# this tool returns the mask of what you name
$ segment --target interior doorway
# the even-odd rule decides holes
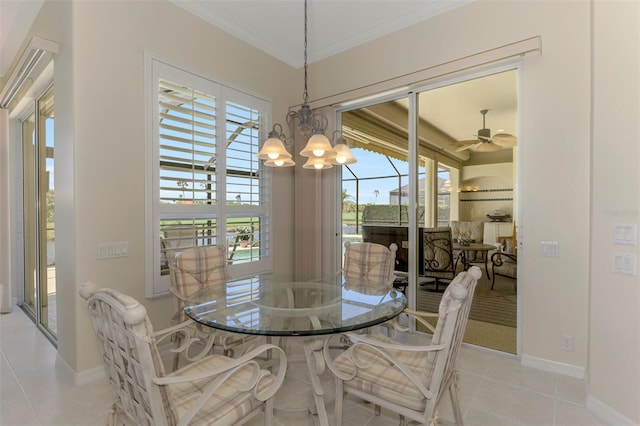
[[[397,275],[410,283],[407,293],[412,307],[419,310],[436,311],[442,293],[427,291],[421,256],[420,234],[426,227],[451,226],[455,222],[478,222],[484,231],[477,242],[496,247],[474,260],[483,270],[483,277],[478,284],[465,339],[469,343],[511,353],[517,353],[517,279],[493,273],[490,258],[494,253],[505,249],[504,239],[513,235],[513,218],[517,217],[517,105],[518,68],[494,72],[420,89],[403,96],[360,105],[352,104],[352,109],[341,111],[342,132],[359,163],[342,167],[342,208],[341,225],[343,241],[370,241],[388,245],[394,241],[398,246]],[[416,122],[415,133],[408,125]],[[414,229],[416,233],[415,239],[409,235]],[[414,216],[413,226],[408,222]]]

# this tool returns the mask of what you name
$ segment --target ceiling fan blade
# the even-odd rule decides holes
[[[498,145],[502,147],[512,147],[517,145],[517,138],[514,136],[509,134],[503,133],[499,133],[494,135],[491,139],[491,141]]]
[[[496,144],[491,142],[486,142],[488,143],[481,143],[474,149],[478,152],[492,152],[497,151],[502,149],[502,147]]]
[[[478,141],[485,142],[489,142],[491,139],[492,138],[488,136],[478,135],[474,135],[474,137],[476,137]]]
[[[468,143],[461,144],[457,147],[455,151],[458,152],[460,152],[470,148],[479,143],[476,141],[463,141]]]

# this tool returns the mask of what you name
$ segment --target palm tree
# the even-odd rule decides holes
[[[376,189],[376,190],[373,191],[375,197],[375,201],[374,204],[377,204],[377,199],[379,195],[380,191]]]
[[[342,191],[342,207],[343,211],[347,211],[350,209],[348,208],[352,203],[353,197],[349,194],[347,193],[347,189],[343,188]]]
[[[188,188],[189,182],[185,180],[178,180],[176,183],[176,185],[182,189],[182,193],[181,197],[184,198],[185,193],[184,191],[187,186]]]

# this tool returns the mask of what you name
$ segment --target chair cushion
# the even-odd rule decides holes
[[[513,278],[517,278],[517,263],[513,262],[513,261],[508,259],[504,259],[502,264],[499,266],[494,264],[493,269],[494,273],[505,276]]]
[[[261,402],[255,399],[251,393],[238,391],[237,387],[246,383],[252,375],[252,369],[248,366],[244,366],[223,384],[214,395],[209,398],[193,419],[190,425],[233,425],[253,410],[260,406]],[[206,384],[206,380],[198,380],[190,382],[167,385],[168,400],[172,401],[170,409],[175,411],[177,418],[182,418],[190,407],[202,393]],[[227,357],[219,355],[213,355],[188,365],[174,373],[167,374],[167,377],[196,375],[205,373],[213,369],[222,367],[231,360]],[[261,380],[258,389],[258,393],[275,382],[275,376],[269,374]]]
[[[402,406],[418,411],[424,410],[426,402],[425,397],[407,377],[378,354],[364,347],[357,351],[358,359],[364,363],[372,365],[368,368],[359,368],[355,378],[349,381],[344,381],[344,386],[368,393]],[[427,358],[424,353],[414,352],[403,352],[390,350],[389,353],[394,356],[413,373],[416,378],[420,377],[426,366]],[[337,368],[344,373],[353,374],[352,364],[348,357],[357,345],[337,357],[334,362]]]
[[[392,252],[388,248],[382,245],[364,242],[366,243],[358,243],[349,245],[345,253],[344,274],[345,278],[365,278],[372,281],[381,282],[389,282],[392,276],[393,266]]]
[[[176,257],[174,266],[175,272],[175,286],[180,293],[184,296],[188,296],[203,287],[211,285],[225,283],[228,278],[226,267],[227,263],[226,254],[223,248],[212,246],[203,246],[186,250]]]

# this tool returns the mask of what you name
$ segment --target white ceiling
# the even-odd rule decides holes
[[[308,62],[310,63],[341,52],[465,4],[474,0],[308,0]],[[169,0],[177,5],[273,56],[295,67],[302,67],[304,58],[304,2],[300,0]],[[482,126],[481,109],[489,109],[487,124],[494,134],[498,129],[517,135],[516,120],[517,96],[512,77],[506,79],[492,77],[434,91],[424,98],[429,100],[429,104],[421,107],[421,111],[430,111],[428,120],[457,140],[471,139]],[[0,0],[0,76],[5,75],[44,0]]]
[[[308,0],[308,63],[328,57],[387,34],[430,18],[451,9],[464,5],[473,0]],[[273,56],[297,68],[303,66],[304,52],[304,0],[169,0],[177,5]]]

